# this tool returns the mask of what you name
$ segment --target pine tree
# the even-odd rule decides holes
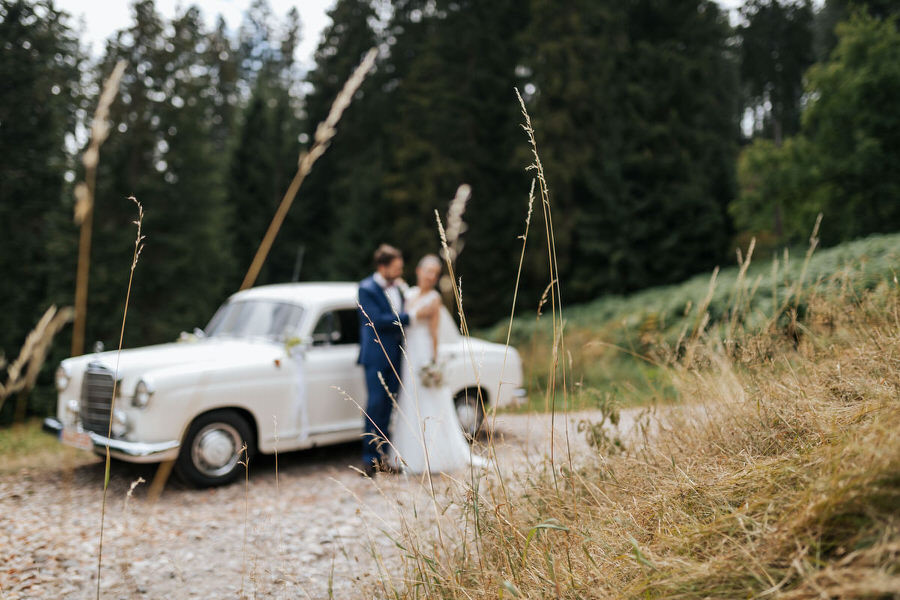
[[[405,3],[395,14],[390,30],[398,32],[391,50],[392,74],[397,82],[389,94],[392,109],[388,139],[392,159],[384,185],[389,209],[394,218],[393,236],[412,259],[440,249],[434,211],[444,214],[460,182],[470,184],[474,193],[465,214],[469,229],[457,269],[463,281],[464,301],[472,324],[494,321],[508,309],[515,276],[517,239],[527,207],[527,179],[512,159],[516,144],[523,143],[513,89],[519,52],[518,38],[528,19],[519,3],[502,1],[490,3],[470,2]]]
[[[695,273],[710,269],[725,257],[726,246],[732,232],[725,210],[734,193],[734,169],[737,133],[737,82],[734,66],[727,49],[731,32],[726,19],[715,3],[701,0],[674,4],[657,0],[636,0],[629,3],[628,20],[629,41],[621,66],[626,89],[622,97],[626,126],[623,135],[623,173],[626,184],[623,199],[628,203],[623,244],[633,259],[619,274],[625,290],[679,281]]]
[[[621,241],[621,231],[626,219],[621,158],[624,121],[622,117],[621,55],[627,42],[625,13],[620,3],[584,1],[562,6],[550,0],[534,0],[529,29],[522,36],[527,50],[524,60],[525,91],[552,197],[553,220],[559,266],[567,299],[589,299],[602,289],[615,290],[619,285],[621,265],[629,256]],[[529,242],[532,246],[526,280],[530,293],[526,297],[529,305],[535,306],[549,282],[545,236],[536,234]],[[532,160],[529,148],[521,148],[519,162],[528,165]],[[535,220],[543,228],[542,210]]]
[[[301,189],[291,241],[302,247],[304,252],[303,278],[346,279],[362,277],[370,268],[372,249],[387,236],[389,221],[383,213],[382,189],[384,141],[384,98],[378,92],[380,73],[375,73],[366,80],[342,118],[335,137],[327,151],[318,162]],[[370,23],[377,17],[368,0],[339,0],[329,14],[332,21],[315,53],[316,66],[306,80],[313,87],[305,99],[308,138],[312,139],[318,124],[325,119],[335,98],[366,52],[378,43]]]
[[[295,83],[294,64],[294,49],[299,39],[299,15],[294,11],[288,16],[287,27],[277,36],[271,10],[265,0],[257,0],[251,5],[240,31],[239,59],[243,79],[251,84],[249,101],[243,112],[242,123],[232,152],[228,177],[228,204],[234,210],[230,228],[234,233],[234,250],[238,271],[232,282],[233,289],[237,289],[256,252],[275,211],[295,172],[299,153],[298,138],[302,128],[291,90]],[[290,219],[279,234],[256,283],[261,284],[286,280],[290,277],[295,257],[289,242]]]
[[[680,279],[711,266],[721,258],[730,233],[725,208],[733,192],[734,142],[737,136],[736,83],[727,44],[731,32],[716,4],[704,1],[670,3],[653,0],[631,0],[627,2],[587,2],[568,11],[541,1],[534,2],[532,25],[526,39],[537,49],[526,61],[535,90],[532,113],[553,196],[557,249],[561,256],[560,273],[569,301],[583,301],[608,292],[621,292]]]
[[[740,9],[745,23],[737,29],[741,47],[741,79],[744,97],[743,108],[753,112],[756,131],[780,144],[785,136],[794,135],[799,129],[804,73],[814,61],[813,32],[813,9],[810,1],[792,2],[773,0],[751,0]]]
[[[89,339],[115,340],[122,312],[134,231],[131,225],[136,207],[126,198],[133,194],[144,206],[146,243],[135,277],[129,315],[133,316],[125,335],[128,344],[144,344],[174,339],[180,331],[203,325],[229,289],[225,286],[233,269],[230,256],[229,213],[224,201],[223,178],[225,166],[215,151],[215,122],[220,110],[213,70],[203,49],[208,39],[198,10],[191,8],[177,16],[167,28],[150,0],[135,4],[135,24],[109,42],[100,77],[104,77],[115,61],[125,57],[129,65],[111,115],[116,130],[102,150],[95,208],[95,229],[88,317]]]
[[[77,38],[70,25],[68,15],[58,10],[48,1],[1,0],[0,5],[0,111],[0,275],[4,283],[3,309],[0,313],[0,354],[11,360],[17,355],[27,333],[50,303],[71,304],[71,287],[61,291],[74,264],[75,228],[72,224],[72,202],[64,176],[71,167],[72,158],[65,150],[65,135],[75,129],[75,117],[82,100],[79,69],[84,60]],[[4,414],[13,409],[13,403],[7,403]]]
[[[239,81],[239,61],[238,54],[229,37],[225,20],[220,16],[217,21],[215,29],[209,34],[205,45],[204,60],[210,67],[210,85],[216,90],[213,98],[215,109],[212,119],[212,133],[215,152],[220,156],[230,155],[237,127],[241,96]]]

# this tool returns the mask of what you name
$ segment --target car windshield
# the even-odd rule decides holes
[[[247,300],[226,303],[217,311],[205,330],[208,337],[261,338],[275,340],[281,340],[295,334],[303,313],[303,308],[294,304],[265,300]]]

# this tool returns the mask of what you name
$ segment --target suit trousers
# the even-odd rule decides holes
[[[385,372],[379,368],[366,366],[365,375],[368,397],[364,422],[363,461],[366,466],[376,461],[381,461],[388,456],[388,447],[384,442],[388,437],[388,433],[394,401],[396,400],[400,382],[393,369],[389,369]],[[387,385],[387,391],[379,378],[379,371]],[[400,365],[396,363],[395,367],[399,373]]]

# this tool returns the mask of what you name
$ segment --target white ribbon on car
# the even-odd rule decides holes
[[[295,388],[294,393],[295,416],[294,421],[296,425],[296,439],[299,441],[305,441],[309,436],[309,424],[307,390],[305,371],[306,366],[305,353],[300,344],[287,349],[287,354],[293,360],[295,374],[294,383]]]

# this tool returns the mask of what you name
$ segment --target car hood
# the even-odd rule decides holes
[[[98,361],[111,370],[118,373],[120,378],[129,378],[176,367],[180,370],[193,368],[197,370],[219,369],[254,363],[270,362],[278,358],[284,358],[286,353],[283,345],[273,342],[230,339],[202,339],[196,341],[164,344],[85,355],[63,361],[69,366],[77,369],[91,362]]]

